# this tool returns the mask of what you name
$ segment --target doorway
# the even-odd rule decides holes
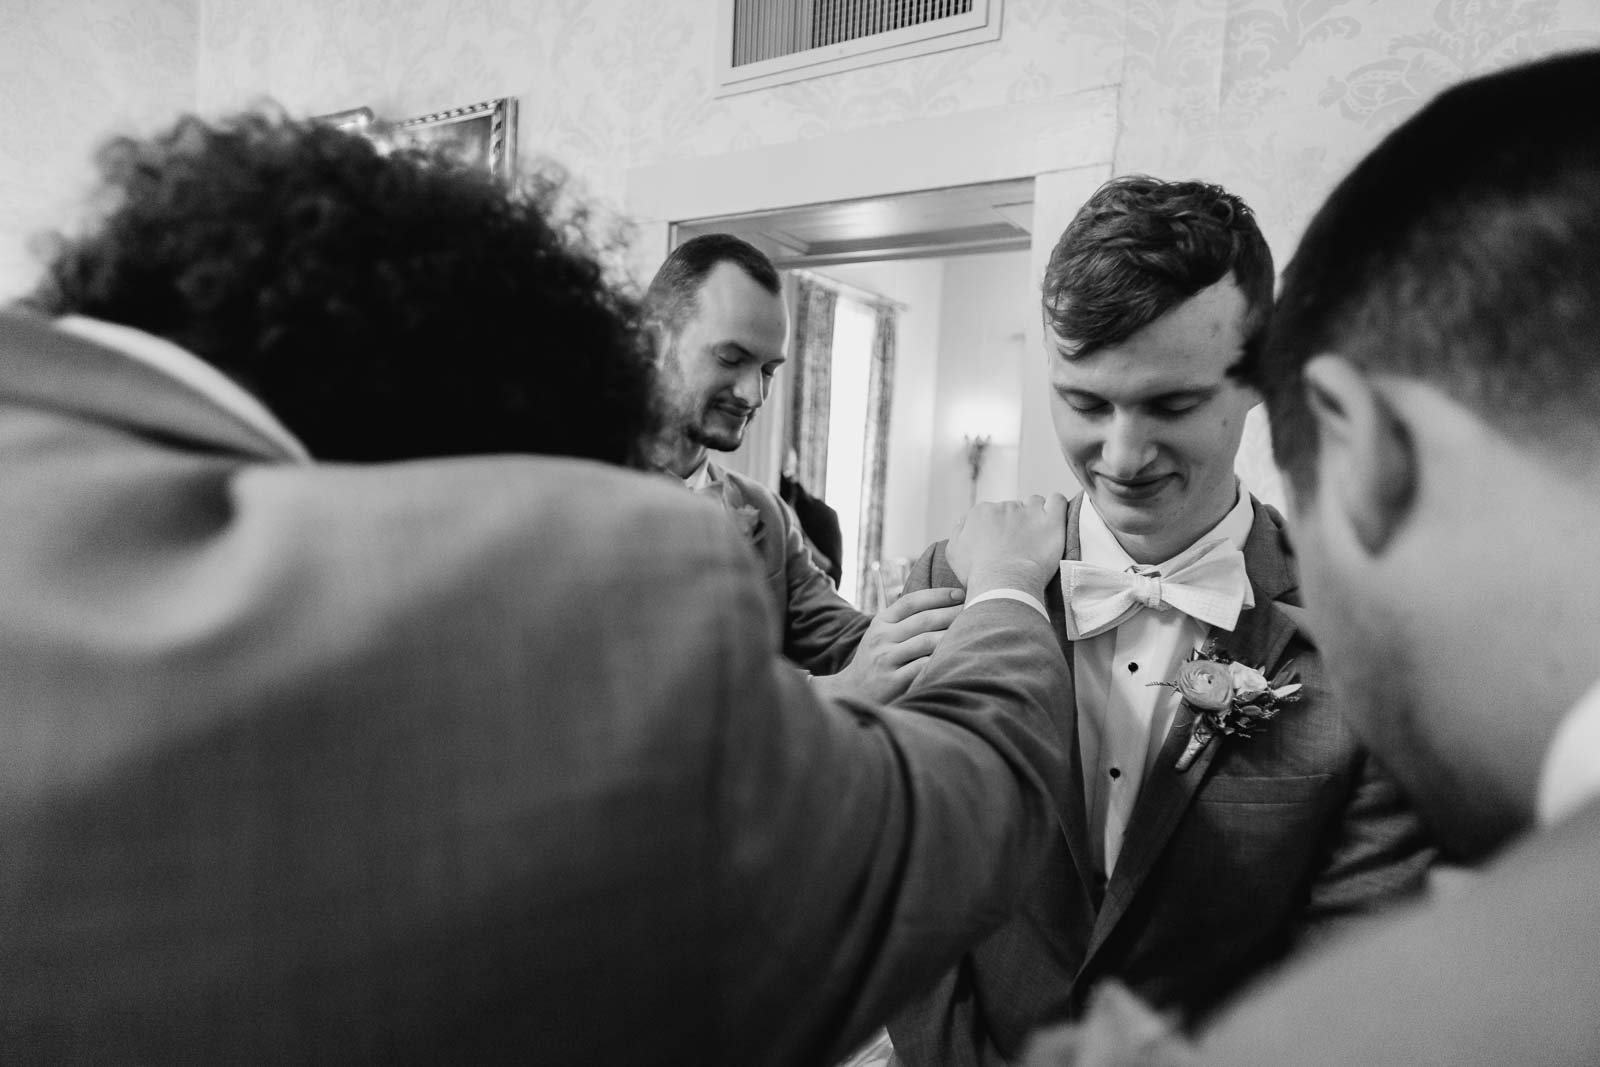
[[[728,466],[775,487],[787,448],[805,441],[824,454],[800,464],[806,489],[827,501],[839,513],[846,546],[840,592],[863,608],[876,607],[870,572],[873,561],[913,555],[946,534],[975,491],[988,499],[1015,495],[1022,347],[1031,296],[1028,265],[1032,241],[1033,179],[1027,178],[680,222],[671,227],[672,244],[710,232],[734,233],[765,251],[784,274],[794,321],[800,292],[819,285],[832,292],[830,342],[823,353],[805,352],[798,338],[791,341],[791,358],[740,451],[727,456]],[[827,360],[826,434],[801,432],[795,399],[805,358]],[[876,425],[869,398],[874,359],[882,358],[876,318],[887,313],[893,318],[893,370],[884,425]],[[963,436],[982,434],[993,442],[979,479],[971,478]],[[888,440],[873,442],[875,430]]]

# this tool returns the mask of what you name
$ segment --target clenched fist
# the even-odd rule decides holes
[[[1039,595],[1058,569],[1064,548],[1067,500],[1061,493],[1053,493],[1047,498],[1037,494],[1024,501],[982,502],[975,506],[959,521],[947,545],[947,559],[958,577],[965,585],[969,597],[997,588],[1012,588]]]

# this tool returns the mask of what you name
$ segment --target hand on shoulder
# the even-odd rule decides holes
[[[965,585],[969,597],[997,588],[1015,588],[1038,596],[1057,571],[1064,550],[1067,500],[1061,493],[1052,493],[1048,498],[1037,494],[1024,501],[980,502],[959,521],[947,545],[947,558],[958,579]]]

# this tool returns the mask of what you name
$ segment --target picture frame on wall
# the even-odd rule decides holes
[[[503,182],[510,182],[514,173],[516,150],[517,103],[515,97],[503,97],[401,120],[383,129],[383,137],[400,144],[439,148],[472,166],[481,168]],[[371,108],[359,107],[317,117],[317,120],[354,132],[377,133],[379,128]]]
[[[366,107],[358,107],[334,113],[314,116],[314,120],[342,130],[360,132],[369,128],[375,117],[371,109]]]
[[[403,141],[428,147],[442,147],[458,158],[484,169],[502,181],[509,182],[514,172],[516,129],[516,99],[511,97],[503,97],[403,120],[396,124],[396,133]]]

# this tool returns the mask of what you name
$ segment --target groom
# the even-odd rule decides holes
[[[1048,613],[1074,671],[1073,701],[1056,709],[1057,725],[1076,753],[1052,857],[1017,914],[889,1026],[900,1060],[914,1067],[1003,1064],[1019,1055],[1026,1034],[1039,1024],[1076,1017],[1095,982],[1113,975],[1155,1004],[1191,1021],[1305,937],[1420,887],[1430,855],[1413,818],[1329,704],[1319,656],[1299,622],[1299,590],[1280,515],[1242,490],[1232,470],[1247,412],[1260,398],[1230,373],[1266,330],[1273,280],[1271,255],[1247,205],[1216,186],[1131,176],[1108,182],[1083,207],[1054,249],[1044,282],[1052,412],[1061,447],[1084,491],[1070,506],[1062,575],[1045,591]],[[1170,683],[1199,648],[1259,670],[1279,689],[1299,682],[1301,691],[1249,737],[1213,736]],[[920,559],[908,588],[960,584],[964,563],[940,543]]]
[[[1086,1022],[1041,1037],[1029,1064],[1221,1067],[1504,1067],[1589,1067],[1600,1062],[1600,894],[1600,569],[1592,563],[1600,513],[1600,286],[1600,112],[1569,106],[1600,84],[1600,52],[1589,50],[1461,82],[1404,122],[1342,180],[1311,222],[1284,279],[1270,337],[1250,371],[1273,415],[1275,455],[1291,488],[1292,523],[1304,562],[1309,610],[1325,635],[1330,672],[1346,713],[1415,801],[1443,849],[1461,861],[1486,861],[1462,889],[1286,967],[1212,1019],[1196,1046],[1184,1045],[1138,1004],[1108,988]]]

